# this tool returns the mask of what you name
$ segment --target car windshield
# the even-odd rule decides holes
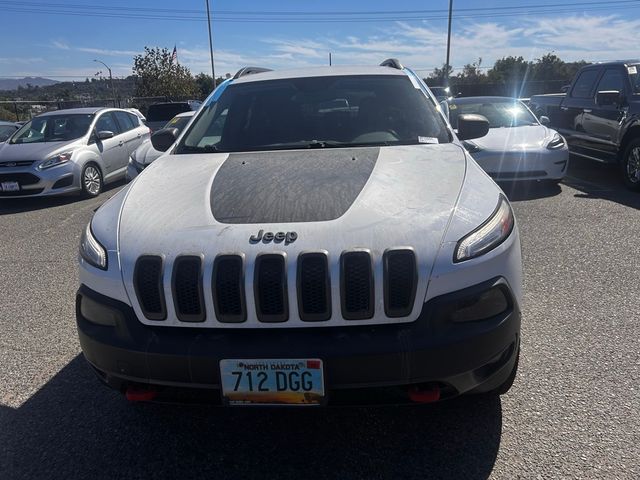
[[[458,120],[458,116],[462,114],[478,114],[487,118],[491,128],[512,127],[538,125],[538,121],[530,111],[520,102],[508,99],[501,101],[487,99],[486,101],[480,99],[477,101],[454,101],[449,107],[449,117],[453,128],[457,128]]]
[[[146,118],[149,122],[168,121],[178,114],[191,110],[191,109],[188,103],[181,103],[178,102],[174,103],[156,104],[149,106]]]
[[[400,145],[426,143],[445,143],[451,141],[446,125],[426,95],[405,76],[395,75],[346,75],[342,76],[294,78],[231,84],[215,99],[206,105],[177,148],[176,153],[265,150],[376,145]]]
[[[23,126],[10,140],[10,144],[36,143],[69,141],[82,137],[86,134],[94,118],[94,114],[62,114],[58,115],[48,115],[34,118]]]
[[[16,130],[15,126],[11,125],[0,125],[0,142],[3,142],[7,140]]]
[[[178,132],[181,132],[192,118],[192,116],[176,116],[169,121],[163,128],[174,128],[178,129]]]

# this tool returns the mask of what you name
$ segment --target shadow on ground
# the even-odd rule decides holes
[[[13,214],[46,209],[76,203],[80,203],[86,201],[91,201],[94,199],[87,199],[79,194],[74,195],[69,195],[46,197],[14,198],[6,197],[0,198],[0,215]],[[125,185],[124,181],[118,181],[105,186],[102,193],[95,199],[104,201],[110,196],[110,192]]]
[[[122,397],[99,384],[82,357],[78,356],[19,408],[0,407],[0,477],[8,479],[29,478],[155,478],[343,478],[487,478],[492,470],[500,444],[502,417],[500,399],[479,397],[462,398],[437,405],[373,408],[293,409],[230,409],[211,407],[188,407],[127,403]]]

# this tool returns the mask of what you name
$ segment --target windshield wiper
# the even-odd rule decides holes
[[[195,147],[186,145],[182,145],[180,149],[179,148],[179,153],[218,153],[222,151],[214,144],[209,144],[211,145],[197,146]]]
[[[323,141],[313,140],[306,144],[306,148],[337,148],[344,147],[350,145],[343,142],[329,141]]]

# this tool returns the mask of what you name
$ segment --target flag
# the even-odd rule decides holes
[[[177,50],[175,44],[174,47],[171,58],[171,63],[173,63],[175,61],[177,64]]]

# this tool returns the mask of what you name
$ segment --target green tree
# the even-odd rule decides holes
[[[496,60],[492,68],[487,73],[488,81],[491,83],[505,84],[506,83],[519,83],[525,80],[529,75],[531,64],[521,56],[509,56]]]
[[[481,70],[482,58],[479,58],[476,62],[470,63],[464,66],[462,71],[456,75],[456,84],[477,84],[486,83],[487,77]]]
[[[445,73],[448,69],[448,76],[450,78],[453,71],[453,68],[449,65],[447,69],[447,64],[443,64],[442,68],[435,68],[431,74],[425,79],[426,83],[430,86],[444,86],[446,79]]]
[[[194,97],[199,95],[198,86],[189,69],[173,60],[171,52],[165,48],[153,48],[145,47],[145,52],[134,57],[133,73],[137,78],[136,95],[141,97],[152,96],[185,97]]]

